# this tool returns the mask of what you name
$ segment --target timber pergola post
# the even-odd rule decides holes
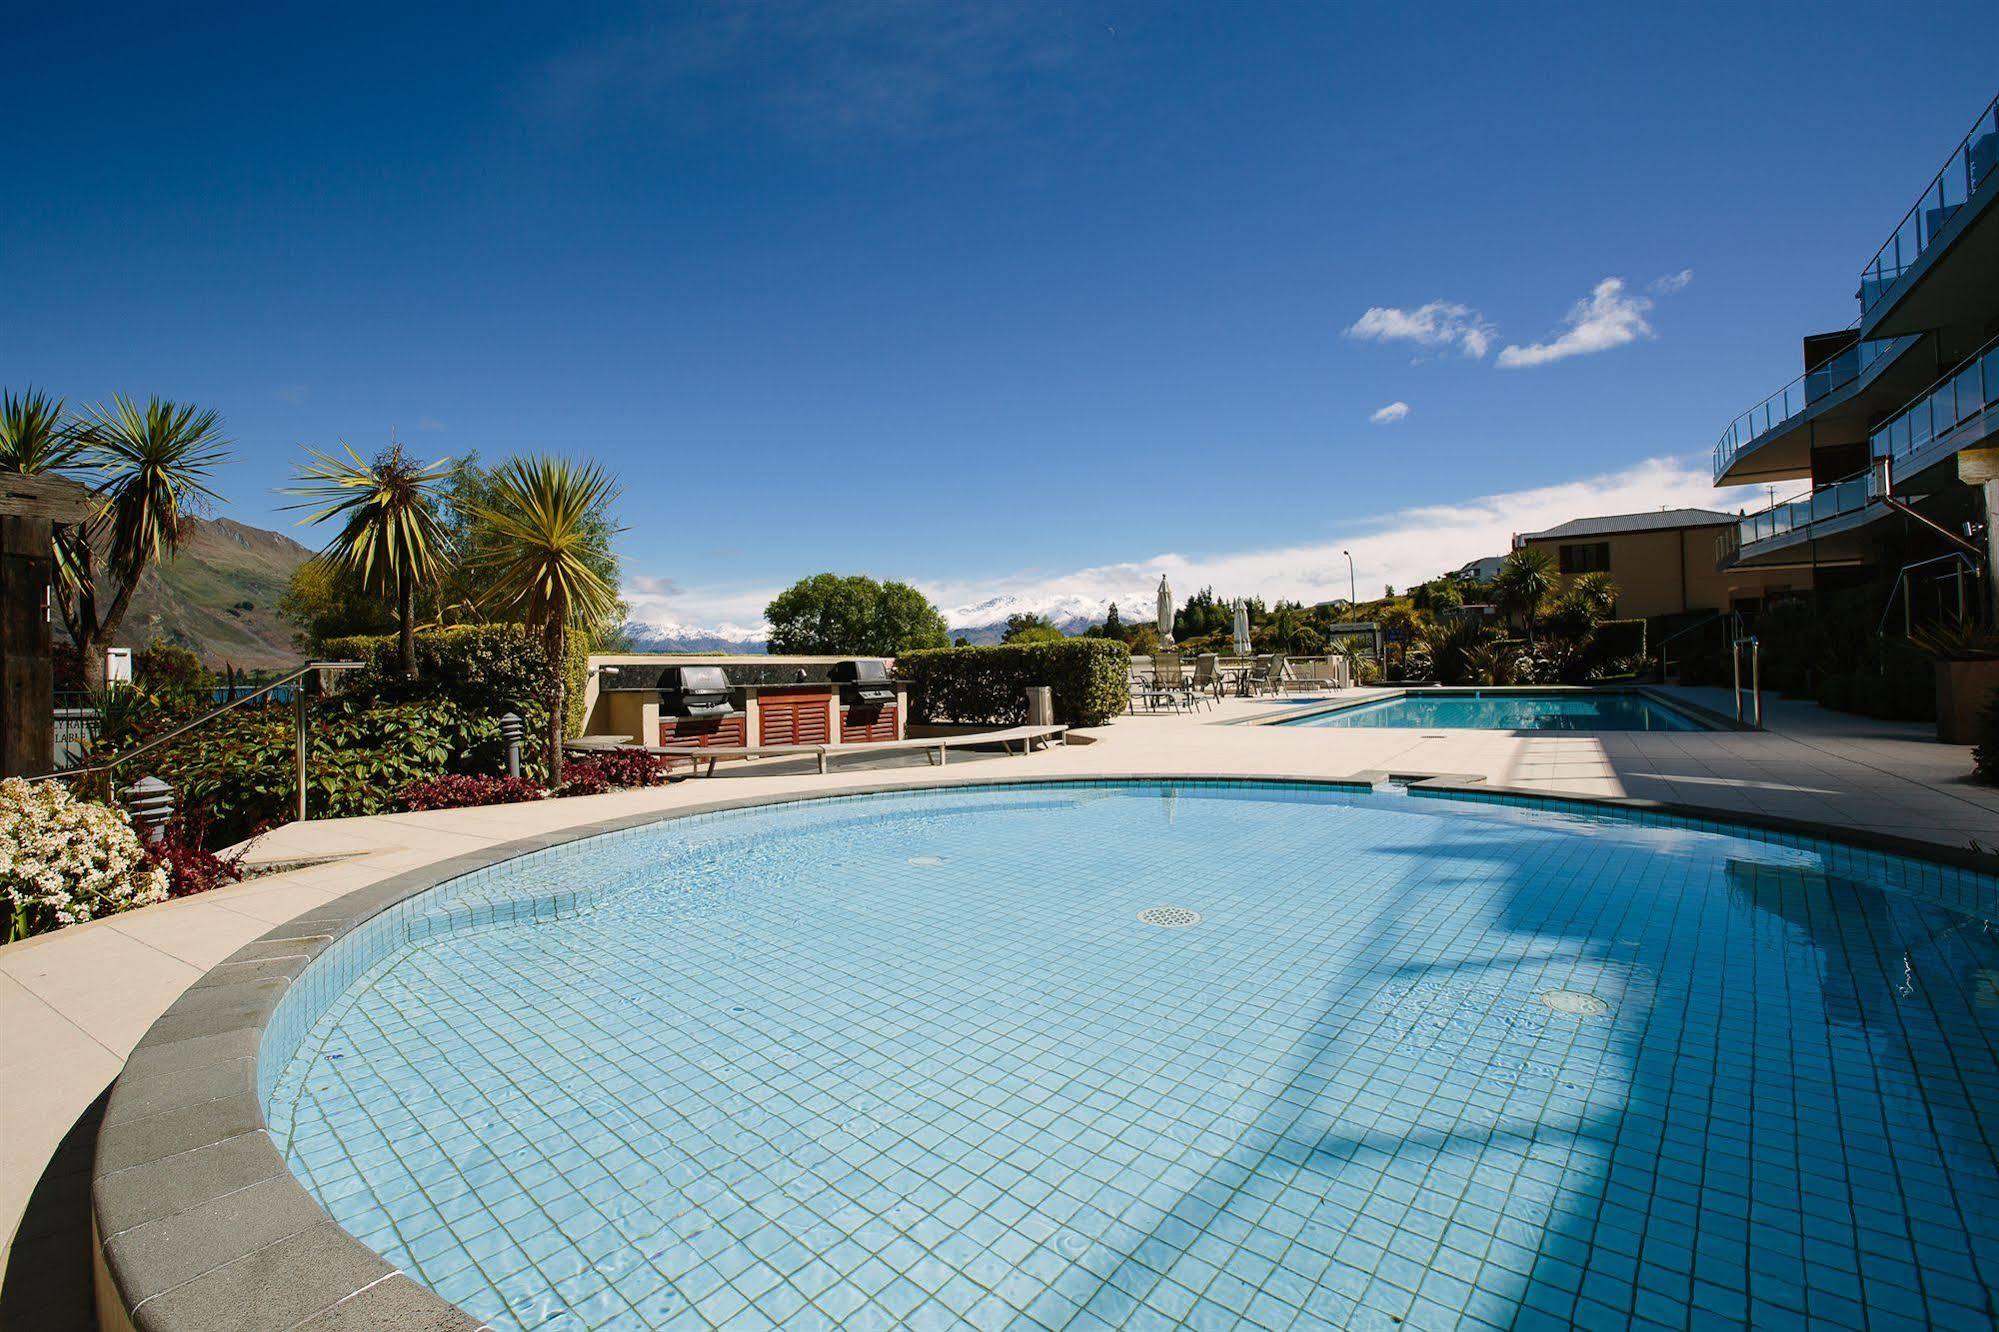
[[[40,775],[54,767],[54,690],[52,626],[55,607],[55,528],[87,523],[92,509],[90,493],[82,483],[61,476],[0,474],[0,777]]]

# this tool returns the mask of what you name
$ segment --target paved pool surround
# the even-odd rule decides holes
[[[1367,771],[1345,778],[1174,773],[1078,777],[965,775],[915,786],[894,783],[803,794],[727,799],[608,820],[485,848],[372,884],[278,926],[213,968],[166,1011],[136,1046],[110,1093],[92,1172],[97,1306],[101,1329],[153,1332],[346,1332],[390,1328],[430,1332],[472,1332],[485,1326],[396,1269],[333,1222],[293,1175],[266,1130],[259,1076],[266,1041],[278,1043],[317,994],[346,985],[367,946],[363,925],[393,932],[403,903],[443,883],[524,854],[608,833],[700,814],[883,792],[1029,784],[1092,785],[1172,781],[1243,785],[1292,784],[1365,791],[1390,777]],[[1775,817],[1717,816],[1710,810],[1624,798],[1560,797],[1488,786],[1476,777],[1431,776],[1411,784],[1413,793],[1491,799],[1533,807],[1633,812],[1701,829],[1831,841],[1861,859],[1887,854],[1928,863],[1937,875],[1926,887],[1942,900],[1973,893],[1958,910],[1990,907],[1970,877],[1999,873],[1999,857]]]

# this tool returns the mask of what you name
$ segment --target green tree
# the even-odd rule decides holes
[[[152,397],[143,408],[121,396],[81,417],[65,416],[62,403],[31,391],[19,396],[0,394],[0,471],[35,474],[71,473],[92,487],[93,518],[82,527],[62,529],[56,541],[58,610],[79,653],[85,686],[95,689],[103,684],[103,649],[113,642],[146,569],[175,553],[187,515],[215,499],[206,478],[228,456],[217,413]],[[100,603],[100,592],[109,588],[109,601]]]
[[[547,663],[546,695],[548,708],[545,760],[551,784],[560,784],[566,712],[565,666],[573,626],[603,622],[616,613],[617,589],[598,572],[590,557],[596,521],[617,497],[617,485],[599,468],[548,456],[510,460],[492,475],[490,500],[480,505],[477,515],[487,534],[473,554],[477,565],[487,576],[481,604],[504,606],[542,635]]]
[[[1492,585],[1495,602],[1502,612],[1523,621],[1529,645],[1533,643],[1537,617],[1543,604],[1558,585],[1559,577],[1553,556],[1543,548],[1523,545],[1515,548],[1504,559]]]
[[[821,573],[799,580],[766,606],[765,617],[771,628],[769,648],[774,654],[892,656],[915,650],[945,646],[950,639],[941,614],[915,587],[894,580],[879,582],[868,576]]]
[[[461,558],[440,583],[431,614],[442,623],[480,618],[484,573],[478,551],[492,540],[490,525],[482,515],[493,506],[495,471],[482,465],[476,452],[456,461],[444,485],[441,506],[443,521]],[[617,528],[607,505],[586,516],[579,556],[605,584],[615,589],[622,587],[621,567],[612,540]],[[606,614],[593,622],[576,624],[573,628],[593,650],[615,650],[628,607],[618,599]]]
[[[1001,643],[1018,643],[1059,641],[1065,636],[1046,616],[1031,612],[1020,612],[1008,617],[1001,639]]]
[[[360,575],[351,569],[318,559],[308,559],[294,569],[287,587],[277,602],[278,615],[293,628],[295,644],[307,655],[316,654],[327,640],[351,636],[385,634],[396,629],[394,610],[383,598],[366,593]]]
[[[307,526],[334,519],[341,527],[316,559],[358,574],[364,591],[386,592],[395,597],[401,664],[406,679],[417,677],[415,640],[418,589],[434,584],[449,566],[450,538],[439,515],[440,488],[450,469],[448,460],[425,466],[407,457],[399,443],[395,443],[368,462],[343,443],[344,458],[307,448],[311,461],[298,468],[299,483],[286,491],[307,501],[290,508],[315,510],[301,522]]]
[[[1101,636],[1112,639],[1123,639],[1123,628],[1119,609],[1114,599],[1108,606],[1105,618],[1101,631]]]

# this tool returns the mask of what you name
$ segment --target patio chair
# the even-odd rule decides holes
[[[1274,654],[1261,663],[1261,675],[1252,679],[1255,693],[1274,695],[1282,693],[1285,669],[1285,659],[1283,654]]]
[[[1293,668],[1287,663],[1282,670],[1281,683],[1283,688],[1301,692],[1330,690],[1338,687],[1335,679],[1328,675],[1305,675],[1302,670],[1294,672]]]
[[[1223,680],[1219,667],[1219,655],[1212,653],[1198,654],[1191,688],[1198,694],[1203,695],[1218,702],[1222,696]]]
[[[1180,691],[1161,687],[1154,675],[1133,668],[1128,675],[1129,700],[1128,712],[1135,715],[1142,707],[1148,711],[1157,711],[1163,708],[1179,709],[1183,705]]]
[[[1188,684],[1183,672],[1181,654],[1172,652],[1159,652],[1152,658],[1155,689],[1164,694],[1170,694],[1181,707],[1191,711],[1196,702],[1193,688]]]

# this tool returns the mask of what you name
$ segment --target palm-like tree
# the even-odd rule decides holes
[[[75,461],[94,477],[95,514],[89,526],[76,534],[67,556],[74,566],[57,586],[65,621],[80,651],[87,683],[102,684],[102,648],[114,639],[144,572],[156,562],[174,555],[188,517],[217,499],[206,478],[228,455],[218,413],[153,397],[142,406],[119,395],[106,407],[94,407],[74,423]],[[99,612],[96,579],[100,573],[110,577],[113,592],[109,605]],[[105,555],[103,569],[96,567],[98,553]]]
[[[31,389],[19,394],[0,392],[0,473],[35,475],[57,473],[76,462],[81,448],[72,422],[67,418],[62,400],[52,400],[45,394]]]
[[[1501,611],[1524,620],[1528,643],[1533,644],[1536,616],[1541,606],[1555,588],[1559,577],[1554,558],[1544,549],[1532,546],[1520,546],[1508,553],[1493,581],[1493,594]]]
[[[443,487],[451,471],[448,459],[425,466],[405,456],[399,442],[367,462],[343,443],[344,457],[307,448],[311,461],[298,467],[299,483],[286,490],[307,500],[291,508],[315,510],[300,522],[305,526],[338,519],[341,529],[316,558],[358,573],[364,588],[392,593],[397,603],[400,667],[406,679],[416,678],[415,595],[418,585],[434,581],[444,573],[449,555],[450,537],[437,511]]]
[[[472,559],[490,578],[484,600],[508,608],[541,635],[547,660],[546,698],[548,709],[545,759],[551,784],[561,783],[566,701],[565,669],[572,626],[606,620],[618,607],[617,590],[591,564],[607,532],[601,511],[617,497],[618,487],[599,467],[544,456],[512,459],[493,474],[490,495],[477,511],[483,527],[481,544]]]

